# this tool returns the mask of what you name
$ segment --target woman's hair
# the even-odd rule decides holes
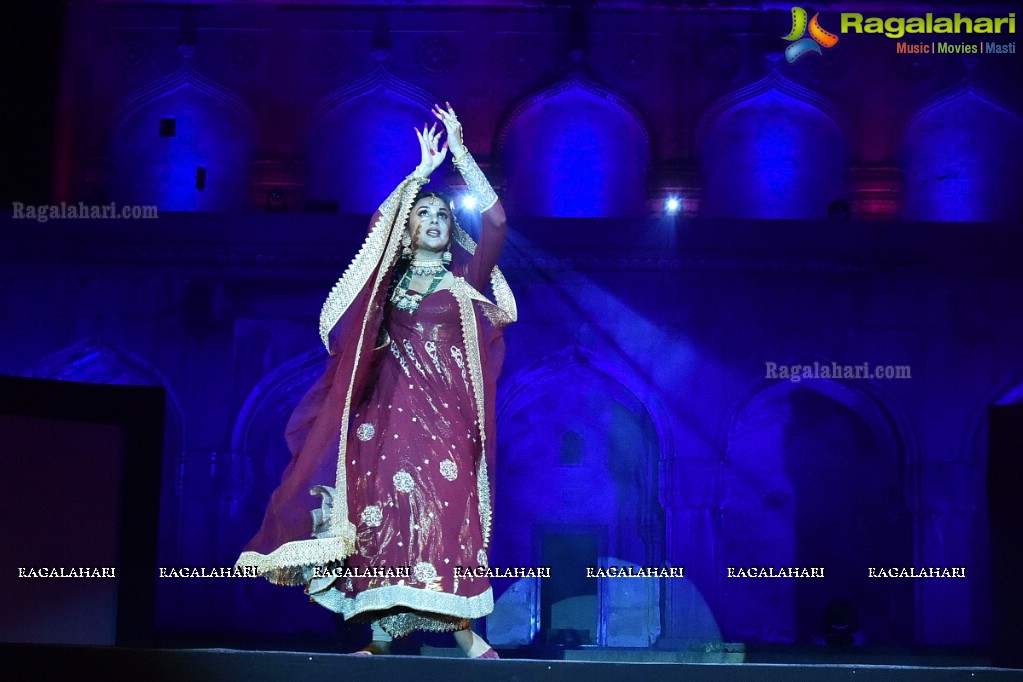
[[[420,189],[413,202],[413,206],[421,200],[432,196],[442,200],[449,212],[452,212],[452,202],[451,197],[448,193],[444,192],[429,191]]]

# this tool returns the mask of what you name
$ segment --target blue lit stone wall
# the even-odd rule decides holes
[[[289,457],[281,435],[289,412],[323,366],[316,327],[320,303],[362,240],[367,216],[417,161],[412,127],[425,122],[431,102],[451,100],[465,125],[466,141],[503,196],[511,228],[502,262],[519,302],[520,321],[507,331],[508,353],[498,400],[498,485],[493,564],[539,564],[546,536],[574,534],[597,543],[590,564],[685,566],[685,579],[595,584],[581,574],[551,626],[582,630],[597,645],[682,647],[695,642],[821,644],[825,607],[842,599],[856,611],[861,645],[984,646],[990,639],[991,594],[984,479],[988,405],[1019,402],[1023,383],[1019,220],[1023,127],[1019,61],[995,56],[929,62],[895,53],[887,38],[844,36],[835,48],[790,64],[781,57],[789,12],[608,9],[599,2],[584,15],[557,7],[412,8],[384,3],[330,6],[78,3],[70,12],[61,98],[53,201],[112,201],[159,206],[159,220],[3,222],[0,373],[101,382],[163,384],[170,394],[159,534],[161,565],[229,565],[258,524],[266,501]],[[164,633],[332,635],[337,623],[297,591],[253,581],[162,581],[158,583],[157,626]],[[536,635],[540,584],[497,583],[503,642],[520,645]],[[909,365],[907,380],[770,378],[765,367],[817,363]],[[865,578],[868,566],[968,566],[968,580],[880,581]],[[726,569],[751,564],[827,566],[826,580],[735,580]],[[660,215],[669,196],[682,202],[678,215]]]

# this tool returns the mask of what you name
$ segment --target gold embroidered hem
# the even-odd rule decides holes
[[[342,560],[354,552],[355,540],[354,527],[350,537],[340,538],[336,537],[318,538],[288,542],[269,554],[262,554],[251,551],[243,552],[235,564],[239,567],[254,566],[257,574],[275,584],[284,585],[305,585],[308,581],[305,576],[307,568],[327,565]]]
[[[357,594],[353,599],[333,586],[318,592],[310,592],[310,599],[330,610],[343,615],[346,620],[365,613],[385,611],[399,607],[416,611],[421,616],[428,617],[432,614],[470,620],[489,615],[493,610],[493,594],[490,586],[479,595],[468,597],[404,585],[393,585],[374,588]]]
[[[442,616],[433,617],[413,612],[402,612],[383,616],[375,620],[386,632],[394,638],[403,638],[415,630],[430,632],[454,632],[468,628],[469,620]]]

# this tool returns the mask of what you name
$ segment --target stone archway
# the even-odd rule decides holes
[[[249,107],[236,95],[200,74],[187,62],[175,72],[150,84],[126,100],[119,108],[110,144],[112,161],[109,185],[105,190],[110,198],[123,204],[156,205],[162,210],[181,211],[217,211],[246,209],[249,204],[249,176],[252,165],[257,124]]]
[[[504,394],[498,413],[498,456],[497,493],[492,562],[496,565],[551,565],[552,578],[544,580],[538,606],[529,590],[522,590],[521,628],[539,623],[546,631],[575,631],[591,643],[610,646],[649,646],[661,634],[660,580],[643,578],[635,581],[597,580],[586,576],[585,567],[607,565],[661,566],[664,562],[664,512],[659,497],[659,467],[662,446],[654,416],[633,390],[589,351],[572,346],[517,374]],[[519,641],[531,638],[518,631]]]
[[[905,177],[902,218],[910,220],[937,221],[1017,221],[1023,216],[1017,193],[1004,191],[1004,179],[1020,177],[1020,159],[1023,155],[1023,120],[1018,114],[969,88],[964,88],[940,98],[923,107],[908,120],[903,132],[902,165]]]
[[[861,641],[873,644],[910,644],[914,637],[914,586],[908,581],[869,581],[868,566],[915,564],[914,498],[915,473],[902,435],[892,414],[875,398],[843,383],[824,380],[799,382],[779,382],[757,393],[739,409],[730,427],[722,474],[719,620],[726,640],[784,644],[819,643],[823,633],[822,617],[828,605],[842,599],[857,611]],[[824,566],[825,579],[738,579],[725,577],[728,566]]]
[[[621,97],[577,75],[529,98],[516,107],[503,125],[498,137],[500,158],[507,180],[506,204],[515,215],[561,217],[608,217],[641,216],[646,215],[647,172],[650,161],[650,134],[639,113]]]
[[[419,161],[419,149],[413,129],[432,117],[428,113],[433,103],[439,100],[423,90],[396,77],[378,64],[368,76],[338,89],[319,103],[309,117],[307,137],[309,165],[308,197],[314,201],[337,202],[339,213],[371,215],[404,177],[414,169]]]
[[[847,161],[848,138],[843,122],[834,107],[817,95],[773,73],[766,78],[723,98],[709,107],[695,130],[696,143],[702,162],[704,185],[701,216],[723,218],[822,219],[828,217],[828,203],[845,195],[844,177]]]

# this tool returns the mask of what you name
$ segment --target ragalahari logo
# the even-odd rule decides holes
[[[815,13],[808,23],[806,10],[801,7],[795,7],[791,8],[792,18],[792,26],[790,34],[782,38],[786,41],[795,41],[785,49],[785,55],[789,63],[793,63],[810,51],[822,55],[821,46],[828,48],[835,46],[839,40],[838,36],[827,31],[820,26],[818,19],[820,13]],[[808,30],[809,37],[804,36]]]

